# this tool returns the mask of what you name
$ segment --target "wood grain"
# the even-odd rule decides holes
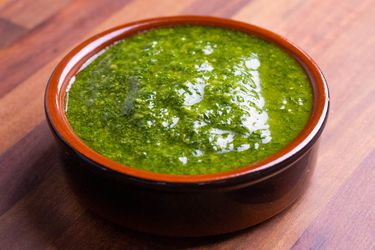
[[[0,10],[0,16],[9,20],[19,25],[30,29],[36,26],[41,23],[54,14],[66,5],[70,0],[34,0],[32,4],[26,0],[19,0],[17,1],[11,1]]]
[[[23,27],[13,23],[8,20],[4,19],[0,17],[0,35],[2,38],[0,41],[0,49],[4,48],[8,46],[14,42],[23,35],[26,34],[27,30]]]
[[[0,76],[1,85],[0,86],[0,97],[5,95],[24,80],[36,70],[46,64],[68,46],[71,46],[78,42],[84,36],[88,30],[92,29],[108,15],[128,2],[128,0],[115,0],[110,4],[105,0],[97,0],[92,5],[90,0],[77,0],[68,5],[64,6],[58,13],[50,18],[45,17],[45,20],[29,32],[22,40],[5,50],[0,55],[0,70],[2,73]],[[21,66],[23,70],[14,74],[15,70],[19,69]],[[35,19],[32,15],[29,19]],[[29,49],[31,45],[33,49]]]
[[[360,246],[366,249],[375,249],[374,232],[374,226],[368,223],[375,221],[375,211],[373,208],[373,202],[375,199],[375,172],[373,168],[375,165],[375,150],[373,150],[365,159],[355,171],[351,177],[335,195],[328,204],[326,208],[304,232],[293,248],[296,249],[316,248],[323,249],[344,249],[349,242],[354,245]],[[344,227],[345,231],[337,230]],[[359,230],[360,234],[357,233]],[[363,184],[368,183],[368,185]]]
[[[0,209],[0,249],[108,249],[174,249],[179,248],[210,249],[375,249],[375,126],[375,86],[374,82],[375,76],[375,4],[373,0],[356,1],[352,0],[335,1],[297,0],[236,0],[232,1],[212,0],[187,0],[183,1],[165,0],[122,0],[108,1],[68,0],[56,1],[38,0],[29,6],[25,0],[0,0]],[[114,226],[92,215],[80,207],[68,187],[61,171],[61,163],[54,140],[49,131],[44,117],[43,98],[45,85],[55,65],[70,48],[87,37],[109,27],[130,21],[157,16],[180,14],[199,14],[228,17],[262,26],[285,36],[309,53],[317,62],[325,74],[331,91],[331,109],[329,121],[320,142],[320,151],[317,165],[311,185],[306,194],[288,210],[268,221],[250,229],[229,235],[202,239],[176,239],[155,237],[134,232]]]

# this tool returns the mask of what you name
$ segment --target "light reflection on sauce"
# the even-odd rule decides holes
[[[239,134],[232,131],[217,129],[219,128],[210,128],[210,141],[214,150],[220,153],[225,153],[233,151],[241,152],[250,149],[252,146],[248,144],[243,144],[236,148],[234,148],[233,142],[236,136],[241,136],[245,138],[249,137],[254,132],[258,130],[261,132],[262,143],[265,144],[271,141],[272,139],[270,128],[268,122],[268,115],[264,107],[265,102],[261,92],[261,84],[258,69],[260,65],[260,62],[256,54],[251,54],[249,58],[245,58],[238,64],[234,66],[234,75],[238,76],[238,81],[241,87],[237,87],[231,90],[230,94],[233,96],[231,101],[245,111],[241,118],[242,126],[247,129],[248,132],[244,134]],[[251,82],[247,81],[245,76],[250,76]],[[230,124],[232,120],[225,121]],[[254,148],[259,147],[259,143],[257,146],[253,145]]]
[[[232,73],[236,78],[238,85],[234,88],[230,88],[228,93],[231,97],[231,103],[239,107],[244,112],[240,118],[242,127],[246,129],[246,133],[240,133],[233,131],[212,127],[206,130],[207,123],[203,120],[195,120],[192,125],[194,130],[197,134],[209,133],[208,138],[213,150],[218,153],[239,152],[245,151],[252,148],[256,150],[260,147],[258,141],[252,145],[245,143],[235,147],[233,141],[238,137],[247,138],[256,131],[260,131],[261,143],[265,144],[270,142],[272,138],[270,127],[268,123],[268,114],[265,109],[265,101],[261,91],[261,82],[258,69],[261,63],[257,55],[253,53],[248,57],[243,57],[239,63],[233,66]],[[210,84],[210,78],[215,76],[215,69],[207,60],[202,63],[194,66],[196,71],[192,74],[196,76],[193,80],[184,82],[184,88],[177,89],[176,91],[183,100],[183,105],[189,108],[195,105],[199,105],[204,98],[205,92],[205,87]],[[166,129],[173,129],[178,123],[181,117],[175,116],[170,119],[169,112],[166,108],[161,108],[156,118],[161,117],[165,119],[161,124]],[[230,114],[231,110],[230,106],[222,106],[216,104],[217,109],[216,111],[219,116],[225,112]],[[209,55],[213,53],[215,49],[210,45],[206,45],[203,50],[205,55]],[[192,151],[192,156],[199,157],[205,153],[202,149],[197,148]],[[151,113],[153,111],[155,95],[152,95],[149,99],[149,106]],[[215,114],[213,109],[206,109],[203,114],[208,117]],[[188,162],[188,158],[182,155],[179,159],[184,165]],[[232,119],[229,118],[223,122],[231,125]],[[155,124],[151,121],[146,121],[149,128]]]

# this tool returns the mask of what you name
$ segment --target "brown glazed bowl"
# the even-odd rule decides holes
[[[315,164],[318,142],[327,118],[329,103],[328,89],[321,71],[309,56],[281,36],[259,27],[245,23],[226,19],[202,16],[178,16],[156,18],[129,23],[107,30],[88,39],[76,47],[58,64],[49,81],[45,96],[45,111],[51,129],[61,147],[66,159],[64,169],[68,180],[84,207],[113,222],[135,230],[161,235],[176,236],[204,236],[228,233],[257,224],[277,214],[292,204],[303,192],[307,186]],[[113,161],[95,152],[86,145],[73,133],[65,114],[65,97],[68,85],[74,75],[101,51],[108,46],[131,35],[150,29],[167,26],[184,25],[184,24],[216,26],[234,29],[261,37],[278,45],[298,60],[309,76],[314,95],[313,111],[309,122],[297,138],[282,150],[261,161],[239,169],[214,174],[200,175],[173,175],[154,173],[129,167]]]

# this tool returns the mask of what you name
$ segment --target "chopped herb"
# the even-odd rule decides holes
[[[132,36],[111,47],[79,73],[69,92],[67,116],[73,130],[86,144],[102,155],[126,165],[154,172],[185,175],[214,173],[239,168],[263,159],[277,152],[291,142],[303,129],[311,115],[313,94],[307,75],[297,61],[287,53],[275,45],[257,37],[234,30],[200,26],[178,26],[152,30]]]

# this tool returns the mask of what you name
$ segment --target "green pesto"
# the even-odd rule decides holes
[[[67,116],[73,130],[86,144],[99,153],[120,163],[137,168],[162,173],[189,175],[215,173],[238,168],[262,160],[280,150],[293,140],[303,129],[311,115],[313,94],[307,75],[297,61],[277,46],[259,38],[237,31],[227,29],[199,26],[179,26],[152,30],[132,36],[106,50],[84,69],[78,73],[67,95]]]

